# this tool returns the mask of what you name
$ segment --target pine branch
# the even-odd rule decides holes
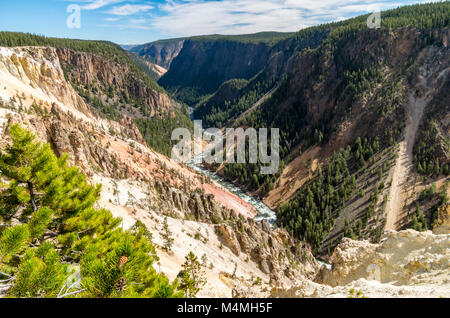
[[[56,297],[59,298],[64,298],[70,296],[72,296],[83,292],[87,290],[86,289],[82,289],[82,290],[75,291],[70,293],[67,293],[63,295]]]
[[[33,209],[33,212],[36,212],[38,210],[37,207],[35,199],[35,196],[33,188],[33,184],[29,181],[27,181],[28,188],[30,193],[30,201],[32,205]]]
[[[90,228],[89,228],[85,230],[77,233],[78,240],[82,239],[80,237],[80,235],[85,233],[91,230]]]
[[[13,277],[5,280],[0,280],[0,283],[4,284],[2,283],[7,283],[12,281],[16,279]]]
[[[64,294],[62,296],[61,294],[64,290],[67,284],[67,282],[65,282],[58,294],[57,297],[58,298],[63,298],[72,295],[80,293],[83,291],[85,291],[85,289],[76,291],[69,293],[69,292],[73,287],[81,282],[81,280],[77,280],[65,290]]]
[[[8,277],[8,279],[4,280],[0,280],[0,283],[7,283],[11,281],[15,280],[15,277],[14,277],[10,275],[0,271],[0,275],[2,275]]]

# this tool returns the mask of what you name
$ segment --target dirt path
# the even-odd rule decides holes
[[[387,214],[386,230],[397,230],[399,223],[401,211],[405,202],[404,198],[405,194],[404,190],[407,178],[413,165],[413,150],[416,134],[424,112],[425,107],[428,102],[427,96],[422,97],[418,97],[412,92],[409,97],[409,101],[407,111],[407,121],[405,131],[405,138],[399,145],[398,157],[394,169],[392,183],[386,208]]]

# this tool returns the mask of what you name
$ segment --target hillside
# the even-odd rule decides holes
[[[158,65],[166,69],[169,69],[172,61],[179,53],[183,47],[184,42],[187,40],[192,40],[209,42],[221,40],[222,41],[233,41],[247,43],[274,43],[290,35],[290,33],[270,32],[261,32],[256,34],[234,35],[214,35],[196,36],[183,38],[165,39],[152,42],[140,45],[127,46],[123,46],[123,48],[144,58],[150,62]]]
[[[176,105],[167,95],[156,92],[128,73],[126,67],[95,54],[66,48],[21,46],[17,47],[0,47],[0,148],[1,174],[0,221],[0,260],[2,267],[0,287],[0,297],[57,297],[64,290],[71,294],[63,297],[163,297],[188,295],[174,283],[181,271],[188,251],[194,251],[208,280],[198,295],[209,297],[232,297],[234,282],[250,286],[255,283],[269,287],[281,283],[292,286],[296,277],[303,274],[311,278],[318,267],[308,247],[295,240],[283,229],[273,231],[266,222],[254,222],[255,208],[216,183],[173,161],[149,147],[130,115],[140,124],[146,117],[139,111],[154,110],[166,116],[158,127],[152,120],[149,129],[158,130],[158,137],[168,125],[172,113],[176,111]],[[103,100],[102,104],[121,101],[116,92],[126,92],[135,98],[142,97],[142,109],[124,109],[121,118],[115,118],[87,98],[91,94]],[[31,161],[34,167],[27,176],[6,172],[17,169],[15,161],[10,169],[11,155],[18,146],[26,159],[18,158],[17,164],[27,171]],[[11,200],[10,190],[17,186],[23,190],[21,176],[28,178],[26,191],[31,197]],[[19,249],[5,249],[5,243],[16,230],[24,235]],[[121,270],[115,272],[104,291],[95,284],[104,278],[95,275],[110,274],[110,263]],[[29,261],[43,265],[34,267],[36,275],[30,278],[23,274]],[[174,241],[167,250],[165,236],[169,231]],[[42,270],[55,270],[55,275],[41,275]],[[17,260],[24,252],[26,256],[24,264]],[[90,272],[94,266],[101,266],[101,272]],[[108,87],[112,87],[112,95],[107,97]],[[13,244],[18,243],[21,238],[13,237]],[[28,287],[33,284],[43,287],[39,289]],[[28,239],[28,228],[34,237]],[[80,286],[93,286],[88,291]],[[27,137],[30,130],[36,137]],[[52,210],[58,213],[41,215]],[[10,180],[20,178],[18,184]]]
[[[383,12],[381,29],[369,29],[366,22],[367,15],[304,29],[294,33],[265,32],[245,35],[212,35],[162,40],[138,46],[119,46],[111,42],[50,38],[24,33],[0,32],[0,298],[157,298],[200,297],[254,298],[267,297],[450,297],[450,207],[449,198],[450,140],[450,1],[409,6]],[[280,169],[276,175],[261,175],[261,164],[180,164],[169,158],[174,144],[170,137],[174,128],[195,128],[190,116],[203,120],[203,128],[280,128]],[[193,145],[207,142],[195,139]]]
[[[151,63],[158,65],[168,70],[174,58],[178,55],[182,48],[185,40],[185,38],[177,38],[179,39],[162,40],[149,43],[131,47],[130,51],[142,57]]]
[[[249,65],[259,64],[263,67],[247,77],[241,74],[232,77],[249,81],[229,81],[227,76],[215,82],[210,76],[212,72],[201,63],[193,65],[180,55],[173,63],[179,63],[159,81],[166,88],[175,87],[175,70],[183,70],[181,85],[176,88],[177,94],[191,89],[196,78],[208,78],[208,84],[215,83],[204,94],[209,94],[216,85],[218,90],[198,103],[193,116],[203,119],[210,127],[280,127],[282,165],[278,175],[264,176],[259,174],[259,164],[229,164],[216,167],[219,173],[248,191],[262,197],[267,204],[278,211],[279,224],[289,230],[291,234],[309,242],[315,247],[315,252],[325,256],[331,254],[334,247],[344,236],[378,241],[385,228],[398,229],[411,226],[417,229],[430,228],[434,221],[437,207],[445,201],[440,194],[445,192],[450,155],[448,151],[448,103],[444,102],[448,89],[449,53],[449,2],[409,6],[382,13],[382,28],[369,30],[366,25],[367,15],[344,21],[305,29],[275,44],[261,60],[259,54]],[[213,56],[226,49],[191,44],[190,57]],[[428,147],[417,138],[416,134],[421,134],[432,143]],[[431,134],[423,127],[434,127],[436,134]],[[233,69],[232,62],[228,61],[227,72]],[[439,109],[440,115],[432,115]]]
[[[193,106],[202,96],[212,93],[225,81],[235,78],[244,78],[249,79],[261,70],[269,55],[270,48],[279,41],[291,35],[291,33],[266,32],[242,35],[209,35],[156,41],[146,44],[133,47],[129,50],[151,62],[169,70],[159,81],[160,85],[164,87],[181,101]]]
[[[142,69],[156,81],[158,81],[167,71],[168,70],[156,64],[150,62],[135,53],[129,52],[128,53],[128,54],[133,61]]]
[[[177,127],[192,127],[187,110],[169,96],[155,81],[152,77],[152,71],[145,62],[131,56],[117,45],[109,42],[49,38],[28,34],[5,32],[0,32],[0,45],[11,47],[16,46],[35,46],[56,47],[58,55],[65,78],[69,81],[93,112],[104,118],[120,121],[131,121],[137,126],[145,141],[156,151],[169,155],[173,146],[170,138],[172,130]]]

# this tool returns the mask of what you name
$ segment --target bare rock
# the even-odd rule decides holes
[[[438,234],[449,234],[450,232],[450,205],[448,202],[447,204],[439,208],[438,213],[438,218],[436,224],[433,229],[433,233]]]
[[[218,236],[220,241],[222,242],[224,246],[228,247],[235,255],[239,256],[240,254],[240,246],[235,234],[233,230],[228,226],[224,224],[220,224],[215,226],[215,230]]]

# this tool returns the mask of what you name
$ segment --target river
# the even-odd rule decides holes
[[[211,171],[207,169],[203,166],[203,155],[199,155],[186,162],[186,165],[199,173],[208,177],[212,180],[216,182],[219,186],[231,192],[236,195],[244,201],[252,205],[256,210],[258,214],[253,218],[257,221],[267,220],[273,227],[276,222],[276,213],[272,210],[260,200],[254,197],[249,195],[244,191],[230,182],[229,182],[215,172]],[[193,111],[191,107],[190,110],[191,120],[196,124],[195,120],[193,117]],[[201,129],[202,133],[205,133],[202,127],[196,126]]]
[[[250,204],[255,208],[258,213],[254,219],[257,221],[267,220],[271,225],[274,225],[276,221],[276,213],[261,201],[249,195],[242,190],[238,187],[227,181],[216,173],[204,168],[200,160],[194,158],[185,163],[186,165],[199,173],[208,177],[212,180],[216,182],[219,186],[233,193],[246,202]]]
[[[202,161],[203,155],[200,155],[193,158],[186,162],[186,165],[201,174],[208,177],[221,187],[233,193],[246,202],[250,204],[255,208],[258,213],[254,219],[257,221],[267,220],[272,227],[275,227],[276,220],[276,213],[260,200],[254,197],[249,195],[244,191],[230,182],[226,180],[221,176],[215,172],[209,170],[204,167]],[[329,269],[331,269],[331,266],[322,260],[315,258],[320,264],[325,266]],[[191,119],[195,122],[192,116],[193,112],[191,110]],[[203,128],[202,130],[203,134],[204,132]]]

